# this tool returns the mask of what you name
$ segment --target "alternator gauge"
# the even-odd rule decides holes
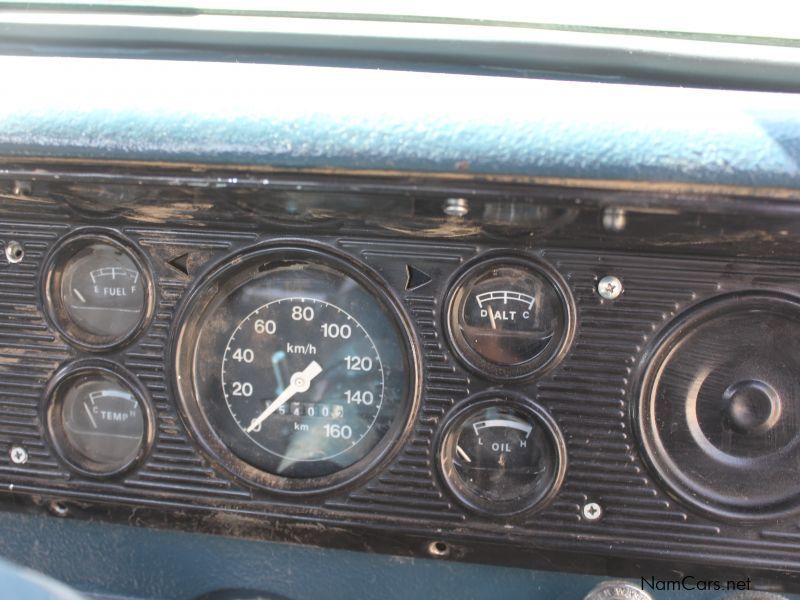
[[[511,515],[543,506],[558,488],[565,471],[565,456],[563,439],[551,417],[539,406],[521,397],[512,396],[505,392],[484,394],[467,401],[445,423],[439,451],[440,470],[449,488],[463,504],[479,512],[495,515]]]
[[[478,263],[462,274],[452,287],[447,304],[448,312],[446,319],[448,337],[460,358],[472,369],[495,380],[516,380],[536,376],[555,364],[569,346],[572,333],[572,304],[565,285],[557,275],[544,266],[515,258],[500,258]]]
[[[90,234],[71,238],[57,250],[48,272],[47,295],[51,315],[63,333],[74,342],[88,349],[104,349],[124,342],[139,330],[151,308],[151,292],[149,278],[141,260],[134,252],[110,236]]]
[[[416,363],[404,321],[382,288],[359,273],[344,260],[311,249],[262,250],[226,266],[211,277],[188,308],[179,340],[177,372],[184,410],[210,452],[234,473],[265,487],[285,491],[325,489],[364,473],[387,453],[408,425],[416,400]]]

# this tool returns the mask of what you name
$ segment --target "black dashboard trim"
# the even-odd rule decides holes
[[[9,465],[7,454],[0,453],[4,498],[23,504],[43,498],[67,504],[75,515],[113,515],[151,526],[170,526],[168,516],[182,514],[197,529],[258,538],[283,539],[363,549],[399,548],[407,555],[424,556],[431,541],[446,541],[450,559],[544,567],[587,572],[630,573],[631,564],[702,565],[710,571],[758,573],[762,585],[795,586],[799,566],[791,550],[798,543],[789,523],[758,526],[714,521],[700,511],[678,504],[643,473],[621,411],[632,375],[628,370],[649,339],[683,308],[708,296],[748,287],[797,287],[795,203],[741,198],[676,195],[647,195],[637,192],[477,183],[469,199],[476,212],[461,219],[442,219],[443,201],[455,193],[447,180],[376,180],[314,176],[243,177],[237,172],[213,171],[203,186],[195,173],[125,171],[116,166],[106,177],[71,178],[69,174],[7,172],[0,177],[0,193],[15,202],[0,203],[0,240],[16,239],[27,247],[23,262],[0,268],[1,289],[38,268],[45,251],[74,228],[104,220],[150,254],[156,272],[163,272],[157,333],[113,355],[152,383],[167,446],[185,444],[177,417],[170,413],[170,395],[163,391],[163,356],[159,340],[185,287],[223,257],[265,240],[313,230],[315,236],[372,266],[416,314],[414,326],[435,345],[441,288],[458,266],[473,256],[496,249],[525,249],[564,273],[581,311],[581,339],[574,347],[584,362],[575,365],[573,353],[550,376],[523,385],[556,416],[570,450],[570,471],[562,489],[567,494],[542,511],[511,524],[479,516],[469,517],[456,506],[437,502],[433,511],[393,474],[370,481],[372,489],[359,489],[352,501],[335,491],[321,503],[310,495],[299,508],[287,497],[257,497],[218,471],[202,466],[203,489],[176,476],[173,467],[162,460],[157,473],[144,464],[139,474],[110,484],[69,474],[37,455],[25,469]],[[29,366],[39,382],[76,353],[57,336],[39,339],[36,331],[0,313],[0,335],[17,337],[38,359]],[[426,360],[457,373],[436,381],[449,388],[435,402],[480,392],[484,383],[464,373],[449,359],[446,351],[427,350]],[[597,277],[612,271],[624,278],[627,292],[611,307],[600,303],[595,292]],[[405,292],[407,260],[433,275],[430,284],[413,293]],[[591,524],[581,520],[580,507],[589,499],[604,502],[605,518]],[[626,207],[626,225],[617,231],[605,228],[604,210],[615,205]],[[195,255],[185,278],[167,263],[189,246]],[[15,308],[36,327],[36,294],[27,293]],[[575,393],[564,393],[563,381],[548,380],[562,369],[579,378]],[[437,405],[427,402],[424,429],[435,429]],[[0,376],[13,384],[15,371],[1,362]],[[609,433],[620,439],[590,445],[591,438]],[[311,207],[311,212],[284,214],[286,205]],[[424,451],[430,437],[416,435],[414,447]],[[326,213],[324,200],[335,200],[336,211]],[[474,218],[485,213],[492,218],[476,226]],[[360,199],[357,211],[341,198]],[[748,255],[741,255],[741,240],[747,240]],[[596,371],[584,361],[601,361]],[[608,347],[598,359],[597,344]],[[621,492],[623,483],[638,490]],[[149,352],[136,351],[142,341]]]

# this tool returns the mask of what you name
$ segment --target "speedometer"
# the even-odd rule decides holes
[[[370,431],[381,411],[384,394],[384,373],[380,354],[366,329],[347,311],[331,303],[313,298],[291,297],[275,300],[257,308],[238,324],[226,347],[222,369],[222,389],[230,412],[244,433],[266,451],[291,461],[314,461],[330,459],[357,445]]]
[[[387,456],[410,425],[417,395],[416,360],[407,325],[386,290],[343,258],[314,250],[278,248],[254,252],[217,270],[187,304],[176,350],[178,387],[186,417],[215,459],[239,476],[272,489],[290,491],[325,489],[358,477]]]

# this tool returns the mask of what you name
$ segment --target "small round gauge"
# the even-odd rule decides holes
[[[539,375],[555,364],[568,348],[573,331],[572,306],[565,285],[557,275],[544,267],[516,258],[498,258],[481,262],[470,268],[459,277],[452,288],[447,302],[448,312],[446,320],[448,338],[459,356],[470,368],[494,380],[517,380]]]
[[[124,471],[141,457],[146,447],[150,428],[148,409],[141,391],[118,367],[111,364],[91,363],[74,365],[58,375],[48,391],[49,399],[47,418],[50,435],[63,458],[76,470],[93,475],[113,475]]]
[[[448,486],[458,499],[468,507],[479,512],[495,515],[511,515],[542,506],[553,496],[563,478],[565,470],[565,447],[563,439],[554,421],[542,408],[520,397],[489,393],[466,401],[445,423],[439,451],[439,468]]]
[[[314,250],[287,248],[262,250],[221,267],[197,293],[186,310],[176,350],[178,384],[185,413],[209,452],[232,472],[252,482],[278,491],[326,490],[362,474],[385,455],[395,441],[408,427],[417,396],[416,362],[404,322],[386,294],[343,259]]]
[[[48,271],[47,295],[51,314],[62,331],[74,342],[89,349],[102,349],[124,342],[140,329],[150,309],[151,293],[149,281],[142,263],[130,250],[108,235],[78,235],[59,247]]]

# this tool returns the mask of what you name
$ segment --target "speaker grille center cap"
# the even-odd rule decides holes
[[[764,382],[756,380],[743,380],[730,385],[723,393],[724,404],[723,417],[725,425],[737,432],[746,435],[767,433],[778,421],[781,413],[780,398],[773,388]]]

